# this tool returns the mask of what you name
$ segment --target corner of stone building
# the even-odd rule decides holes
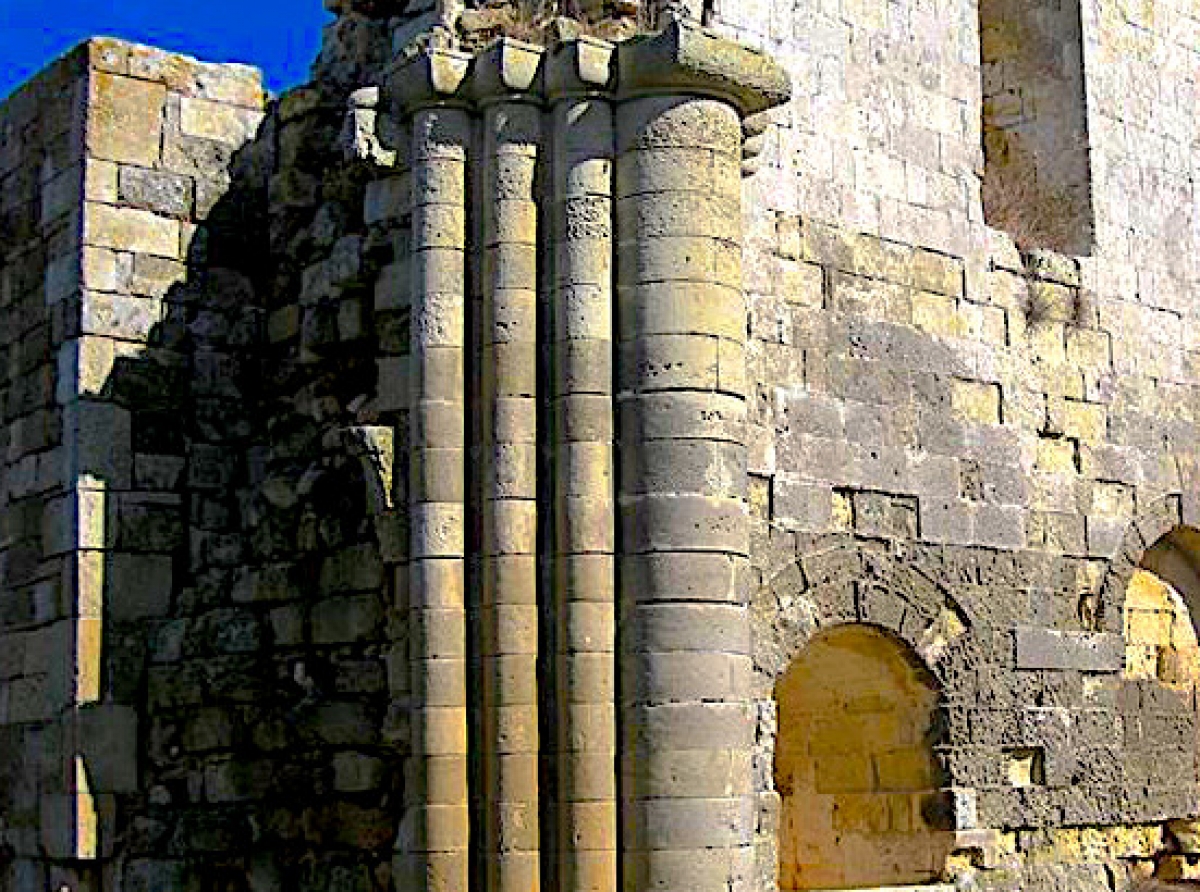
[[[139,721],[130,687],[114,682],[114,649],[124,623],[163,615],[169,607],[183,506],[174,481],[184,457],[147,456],[134,398],[117,383],[121,370],[153,358],[163,368],[179,367],[181,356],[164,346],[163,327],[172,314],[172,301],[201,268],[198,239],[231,185],[234,158],[255,135],[265,101],[259,73],[241,65],[213,65],[108,38],[86,40],[0,105],[0,221],[6,234],[0,259],[7,366],[5,417],[3,608],[0,612],[0,649],[6,654],[0,703],[0,778],[5,888],[95,888],[116,843],[117,797],[139,791]]]

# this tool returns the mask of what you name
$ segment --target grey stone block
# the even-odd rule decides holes
[[[122,165],[118,175],[118,197],[122,203],[170,217],[187,218],[192,213],[194,188],[191,178],[171,173],[126,165]]]
[[[1025,628],[1014,630],[1016,663],[1018,669],[1044,669],[1098,672],[1118,672],[1124,667],[1124,643],[1121,635],[1114,633],[1056,631],[1048,629]]]

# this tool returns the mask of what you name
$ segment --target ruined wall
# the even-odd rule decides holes
[[[396,747],[406,720],[388,691],[390,581],[385,574],[386,532],[374,523],[390,506],[391,430],[357,425],[346,405],[370,392],[375,348],[362,324],[361,303],[368,286],[356,280],[365,253],[362,194],[353,170],[335,170],[343,96],[301,90],[265,108],[257,74],[152,53],[163,88],[161,150],[144,173],[122,165],[114,175],[119,219],[133,220],[145,201],[156,215],[140,253],[114,257],[119,276],[95,314],[117,357],[95,380],[99,393],[126,424],[128,491],[109,498],[105,556],[112,619],[106,630],[107,697],[135,709],[140,721],[135,783],[118,792],[117,859],[106,863],[106,888],[388,888],[401,780]],[[136,77],[148,51],[116,44],[111,53]],[[127,233],[99,243],[125,252],[139,244]],[[289,339],[301,318],[311,336],[301,351]],[[165,233],[182,238],[175,254],[156,248]]]
[[[1094,230],[1080,221],[1081,258],[1020,250],[985,218],[980,12],[972,1],[878,5],[715,2],[701,12],[714,30],[768,51],[790,71],[793,100],[738,129],[726,95],[684,103],[690,130],[597,62],[595,81],[558,93],[470,78],[419,114],[396,97],[388,63],[426,60],[425,45],[454,42],[438,10],[345,3],[308,84],[265,106],[256,75],[105,41],[92,42],[6,103],[0,157],[7,357],[0,671],[0,888],[360,889],[406,888],[406,855],[498,890],[546,867],[543,883],[613,885],[618,850],[633,887],[775,889],[780,850],[776,741],[796,737],[774,688],[819,632],[849,622],[877,626],[930,674],[938,705],[919,735],[938,765],[904,826],[928,831],[945,863],[921,871],[997,889],[1122,889],[1131,875],[1195,870],[1185,819],[1200,816],[1190,599],[1133,573],[1147,547],[1197,518],[1195,347],[1191,13],[1155,2],[1119,11],[1084,2],[1079,15],[1082,61],[1059,45],[1085,125]],[[470,48],[513,24],[475,8],[452,25]],[[624,710],[623,811],[648,821],[617,824],[614,711]],[[435,794],[454,816],[430,843],[423,809]],[[431,707],[446,707],[458,738],[437,740]],[[658,720],[688,710],[714,727]],[[881,820],[875,805],[860,814],[869,839]],[[859,792],[886,799],[877,774]]]

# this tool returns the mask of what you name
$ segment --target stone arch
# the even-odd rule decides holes
[[[840,628],[870,628],[912,657],[939,692],[929,744],[959,744],[954,730],[943,707],[972,698],[977,670],[984,660],[976,636],[979,624],[969,608],[955,600],[942,586],[900,557],[839,536],[818,543],[800,559],[784,564],[760,587],[752,606],[756,692],[759,700],[759,724],[756,750],[757,782],[764,814],[774,816],[767,824],[778,829],[786,816],[785,804],[775,787],[775,754],[781,728],[786,735],[788,719],[777,706],[777,684],[815,640]],[[944,789],[929,798],[930,818],[947,827],[974,827],[974,792],[964,788]],[[782,833],[773,831],[760,838],[760,870],[769,875],[780,866],[780,845],[788,844]]]
[[[755,662],[761,690],[769,689],[818,631],[842,624],[865,623],[879,627],[899,639],[922,659],[949,699],[956,698],[969,670],[980,661],[973,632],[976,622],[970,612],[946,590],[915,567],[890,554],[864,549],[856,543],[839,543],[830,548],[815,551],[782,568],[764,586],[756,602],[753,620]]]
[[[942,817],[940,774],[933,747],[940,729],[935,715],[942,696],[938,684],[915,651],[903,640],[871,623],[847,623],[818,631],[777,681],[775,689],[779,730],[773,760],[774,780],[779,797],[778,886],[783,891],[857,887],[889,887],[933,881],[940,877],[956,841]]]
[[[1182,500],[1178,494],[1169,494],[1154,502],[1130,522],[1120,544],[1110,560],[1098,592],[1083,594],[1080,600],[1080,620],[1087,629],[1120,632],[1123,626],[1125,596],[1132,578],[1148,549],[1177,529],[1185,529],[1182,522]]]

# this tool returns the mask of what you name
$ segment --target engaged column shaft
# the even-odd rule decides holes
[[[740,285],[740,119],[735,107],[720,100],[690,96],[632,98],[618,106],[617,176],[620,445],[621,573],[622,845],[625,889],[718,892],[747,889],[752,878],[754,817],[749,756],[754,742],[748,688],[751,674],[747,609],[737,583],[748,557],[745,422],[745,307]]]
[[[466,165],[471,128],[465,109],[437,107],[415,111],[412,122],[412,272],[410,452],[410,647],[413,697],[413,790],[408,803],[404,837],[421,888],[446,892],[468,892],[468,835],[466,621],[464,590],[465,402],[464,374],[465,318]]]
[[[483,123],[482,213],[483,217],[481,344],[482,499],[480,504],[482,531],[480,563],[484,843],[484,868],[490,892],[528,892],[539,888],[539,772],[537,546],[537,416],[538,209],[536,191],[543,114],[536,104],[499,100],[484,106]]]
[[[614,134],[612,104],[603,98],[565,98],[553,106],[555,145],[553,164],[555,279],[552,295],[554,467],[556,664],[558,714],[557,775],[560,802],[558,835],[560,880],[562,892],[614,892],[617,881],[617,856],[615,672],[615,511],[613,461],[613,315],[612,158]]]

